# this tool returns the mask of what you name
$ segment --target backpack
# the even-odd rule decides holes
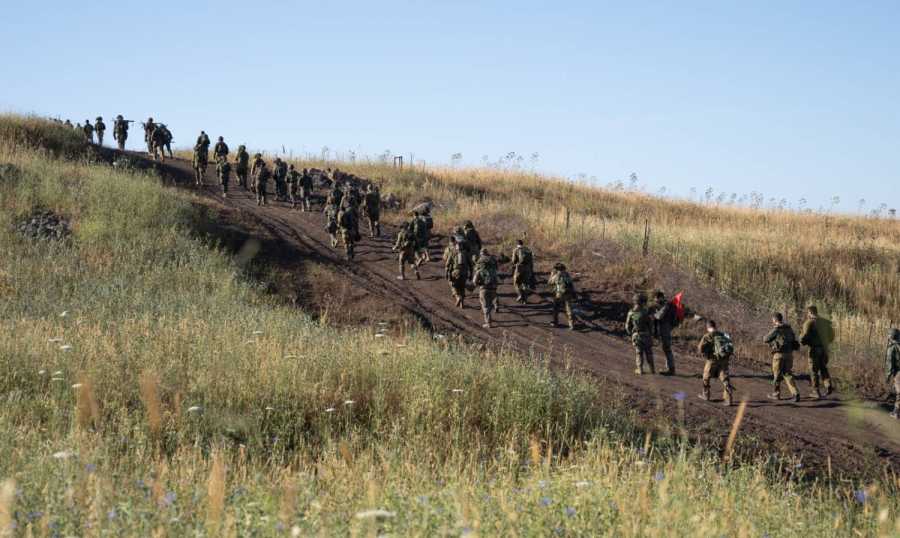
[[[734,353],[734,345],[730,336],[725,333],[716,333],[713,337],[713,353],[716,358],[722,360],[730,358]]]
[[[523,247],[519,249],[520,255],[521,260],[519,265],[525,268],[529,268],[533,267],[533,253],[527,247]]]
[[[555,282],[556,286],[556,294],[559,296],[563,296],[570,293],[574,292],[574,284],[571,277],[567,272],[563,272],[558,275]]]
[[[816,331],[822,344],[827,348],[834,342],[835,337],[832,322],[826,318],[816,317]]]

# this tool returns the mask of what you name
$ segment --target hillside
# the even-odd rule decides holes
[[[759,445],[739,435],[738,466],[684,438],[704,429],[697,419],[730,426],[736,410],[684,415],[681,399],[664,398],[675,417],[666,433],[632,410],[634,389],[584,373],[589,363],[578,359],[578,342],[610,358],[628,357],[611,315],[594,319],[596,331],[574,334],[571,370],[524,327],[515,328],[519,312],[503,312],[510,325],[497,336],[469,329],[473,311],[451,318],[439,308],[447,286],[438,279],[413,290],[385,286],[395,265],[384,241],[363,246],[361,268],[346,266],[322,244],[321,221],[276,207],[256,211],[243,192],[224,202],[212,187],[198,194],[166,187],[139,156],[129,157],[133,167],[109,167],[110,154],[82,147],[68,130],[36,120],[0,118],[0,163],[5,163],[0,187],[3,353],[9,360],[0,378],[4,454],[0,476],[10,478],[0,492],[0,525],[40,535],[128,534],[295,535],[329,534],[464,535],[558,534],[626,536],[890,535],[900,531],[894,471],[866,473],[845,458],[869,458],[856,452],[842,456],[841,483],[820,472],[812,482],[799,459],[757,458]],[[568,234],[551,207],[532,221],[516,196],[549,196],[548,183],[535,179],[535,186],[486,178],[463,183],[462,174],[403,172],[380,167],[355,172],[383,180],[385,190],[410,203],[427,196],[440,206],[439,232],[463,218],[473,218],[488,241],[499,246],[526,230],[545,267],[556,256],[586,268],[604,253],[600,269],[583,269],[582,282],[619,284],[596,292],[597,304],[616,309],[615,295],[664,283],[657,266],[630,254],[628,218],[609,215],[606,236],[586,248],[575,235],[583,219],[583,240],[600,231],[573,206]],[[46,211],[65,218],[71,232],[62,239],[29,239],[16,225]],[[184,182],[186,163],[177,161],[159,169],[169,182]],[[791,416],[845,411],[807,408],[780,411]],[[635,195],[617,195],[619,200],[651,203]],[[694,387],[700,382],[689,377],[675,382]],[[347,313],[357,304],[369,304],[368,310]],[[564,200],[589,199],[587,191]]]

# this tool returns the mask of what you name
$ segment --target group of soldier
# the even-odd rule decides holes
[[[301,171],[276,157],[270,167],[259,152],[251,158],[244,145],[239,145],[232,164],[239,186],[254,192],[258,205],[268,205],[268,181],[275,181],[275,198],[303,211],[311,211],[315,176],[332,186],[324,201],[325,226],[334,249],[342,242],[348,260],[354,260],[356,242],[361,240],[359,228],[360,215],[367,217],[370,238],[380,237],[381,196],[377,186],[336,169],[326,172],[305,168]],[[762,340],[771,350],[773,392],[767,395],[772,400],[782,400],[782,385],[786,386],[793,402],[802,399],[793,374],[794,354],[806,345],[812,398],[819,399],[831,395],[834,388],[828,369],[829,349],[834,337],[830,322],[819,316],[817,306],[809,306],[799,338],[781,313],[773,313],[771,330]],[[464,308],[467,290],[477,288],[485,328],[494,328],[493,316],[500,308],[497,290],[500,283],[498,258],[487,249],[471,220],[452,231],[443,254],[444,273],[457,307]],[[658,374],[672,376],[676,371],[671,335],[683,317],[678,305],[658,290],[651,305],[645,294],[636,294],[625,321],[625,329],[635,350],[635,375],[656,374],[653,350],[655,339],[659,340],[665,359],[665,368]],[[710,401],[711,379],[718,377],[723,387],[723,404],[733,405],[734,391],[729,372],[735,349],[731,336],[719,329],[715,320],[707,320],[705,333],[697,346],[697,352],[705,359],[700,399]],[[429,250],[434,225],[430,204],[422,204],[413,210],[410,220],[401,224],[392,249],[399,254],[399,280],[406,280],[406,266],[412,267],[417,280],[421,278],[420,265],[431,261]],[[568,329],[575,330],[576,317],[573,311],[576,295],[574,279],[562,262],[554,265],[547,282],[552,294],[552,326],[558,326],[560,312],[566,313]],[[518,304],[526,304],[537,288],[534,252],[519,238],[509,260]],[[891,329],[884,366],[888,382],[898,395],[891,416],[897,419],[900,412],[900,329]],[[165,148],[171,157],[171,134],[165,126],[150,119],[143,124],[148,154],[165,159]],[[227,144],[220,136],[213,149],[217,177],[227,198],[232,168]],[[194,146],[192,164],[197,185],[202,187],[209,160],[210,137],[202,130]],[[77,125],[88,141],[102,145],[105,128],[101,116],[93,124]],[[124,149],[131,121],[117,115],[112,132],[120,150]],[[358,186],[367,183],[363,193]]]

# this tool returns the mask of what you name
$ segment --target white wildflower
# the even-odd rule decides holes
[[[294,538],[301,536],[301,531],[300,527],[295,525],[291,529],[291,537]]]
[[[332,407],[330,407],[325,410],[326,413],[332,413],[336,411],[336,408]]]
[[[395,517],[396,513],[381,509],[375,509],[371,510],[367,510],[356,513],[355,516],[358,519],[384,519],[391,518]]]
[[[48,341],[50,343],[59,343],[63,341],[63,339],[59,337],[54,337],[56,338],[49,338]]]
[[[345,400],[344,403],[344,405],[352,405],[356,402],[353,400]]]
[[[78,389],[82,387],[84,385],[81,383],[77,383],[70,386],[74,389]]]
[[[74,455],[74,452],[70,451],[60,451],[55,453],[51,456],[55,459],[60,460],[64,460]]]
[[[69,311],[64,311],[58,315],[60,316],[58,317],[67,317],[69,313],[67,312]]]
[[[72,346],[70,345],[63,345],[58,348],[62,351],[68,351],[72,349]]]
[[[187,409],[187,410],[189,413],[193,413],[201,411],[201,406],[192,406]]]
[[[264,409],[267,411],[274,411],[274,408],[270,406],[268,406]]]
[[[576,483],[575,482],[575,487],[578,488],[582,488],[587,487],[591,485],[591,482],[587,481],[580,481]]]
[[[61,371],[55,371],[52,375],[55,377],[62,376],[63,374],[63,372]]]
[[[465,391],[462,389],[452,389],[451,393],[452,392],[458,394],[462,393]]]
[[[252,334],[258,336],[263,334],[263,331],[260,330],[256,330],[255,332],[254,330]]]
[[[38,375],[42,376],[46,374],[46,370],[42,370],[44,369],[38,371]]]

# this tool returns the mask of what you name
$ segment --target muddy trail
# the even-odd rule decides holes
[[[320,262],[357,290],[357,297],[383,305],[385,310],[400,308],[412,314],[437,333],[451,337],[459,334],[470,340],[510,347],[521,353],[549,357],[557,367],[570,367],[593,376],[610,388],[610,394],[634,410],[648,427],[665,429],[680,423],[679,408],[683,402],[686,428],[693,440],[721,450],[734,422],[739,406],[723,407],[721,385],[716,379],[712,385],[713,402],[700,401],[702,361],[685,342],[676,350],[677,376],[634,375],[634,352],[621,329],[622,303],[605,296],[603,290],[583,290],[581,326],[574,331],[550,325],[552,310],[548,295],[532,296],[526,306],[516,303],[510,276],[504,278],[499,289],[501,307],[492,330],[485,329],[476,294],[468,294],[465,310],[456,308],[443,274],[442,251],[447,242],[432,241],[431,262],[422,265],[420,281],[408,270],[406,282],[398,280],[397,256],[391,249],[396,228],[383,225],[382,238],[367,238],[366,227],[361,221],[362,241],[357,244],[355,263],[346,263],[343,248],[332,249],[320,204],[314,204],[312,212],[302,212],[270,197],[268,206],[257,207],[254,194],[232,183],[228,198],[224,199],[210,166],[204,189],[195,188],[189,162],[172,158],[160,167],[167,179],[200,195],[203,204],[217,211],[217,225],[230,229],[240,229],[249,236],[262,231],[261,254],[285,271],[299,271],[303,260]],[[809,398],[810,386],[807,380],[797,382],[804,399],[775,402],[765,396],[772,391],[771,372],[761,365],[741,364],[731,366],[736,402],[747,400],[746,412],[739,433],[743,445],[752,447],[751,451],[781,455],[801,461],[803,472],[810,476],[821,475],[871,476],[900,471],[900,425],[876,404],[835,395],[819,401]],[[805,372],[805,358],[798,353],[794,371]],[[665,362],[657,345],[655,352],[657,366]]]

